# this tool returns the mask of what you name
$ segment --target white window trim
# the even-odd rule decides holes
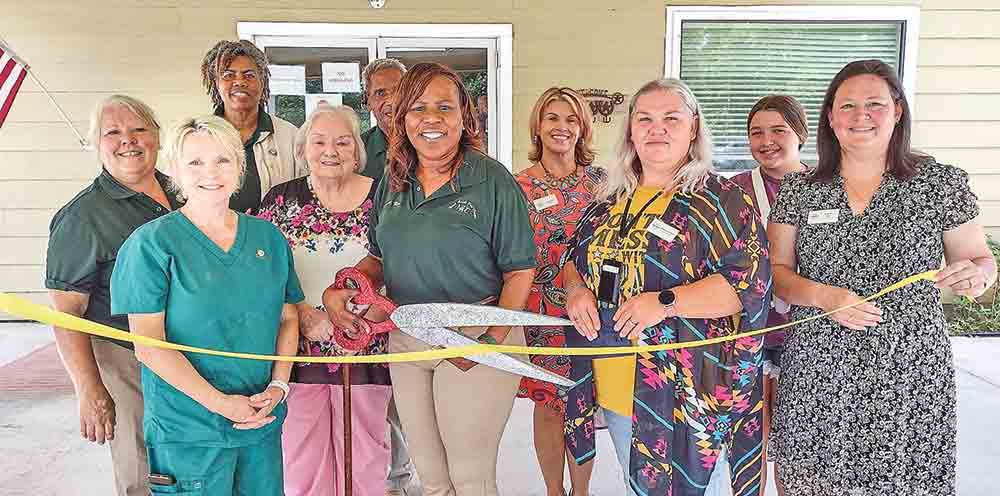
[[[361,24],[327,23],[237,22],[237,37],[251,41],[260,36],[318,36],[336,38],[369,37],[400,38],[495,38],[497,42],[497,60],[496,75],[498,96],[489,95],[492,102],[497,102],[497,128],[500,132],[496,159],[512,170],[513,162],[513,122],[512,103],[513,87],[512,42],[513,30],[511,24]]]
[[[739,21],[880,21],[905,22],[902,43],[902,83],[912,114],[915,104],[915,99],[920,11],[919,7],[866,7],[865,6],[769,6],[723,7],[692,6],[688,7],[666,7],[665,63],[665,77],[679,78],[680,68],[681,36],[682,22],[690,21],[734,20]]]

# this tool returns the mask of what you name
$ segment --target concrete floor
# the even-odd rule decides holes
[[[90,444],[79,437],[75,398],[55,381],[43,391],[0,391],[0,496],[63,496],[112,494],[109,452],[106,447]],[[959,496],[995,496],[1000,464],[1000,426],[996,412],[1000,412],[1000,338],[955,338],[953,342],[957,372],[959,415]],[[544,496],[544,487],[535,460],[531,436],[532,404],[526,400],[518,400],[503,439],[498,470],[501,495]],[[39,350],[49,360],[57,360],[46,347],[51,344],[51,331],[36,325],[0,324],[0,386],[5,370],[12,373],[19,359]],[[623,495],[619,470],[607,432],[599,432],[598,437],[598,457],[592,483],[592,493],[600,496]]]

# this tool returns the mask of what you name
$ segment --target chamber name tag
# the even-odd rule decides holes
[[[673,241],[679,233],[679,230],[656,217],[647,227],[647,231],[657,237],[667,242]]]
[[[554,206],[558,205],[558,200],[554,194],[550,194],[548,195],[537,199],[533,201],[534,207],[540,211],[548,208]]]
[[[807,221],[809,225],[816,224],[836,223],[839,219],[839,209],[829,209],[827,210],[815,210],[809,212]]]

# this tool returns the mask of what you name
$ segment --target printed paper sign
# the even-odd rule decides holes
[[[268,65],[271,74],[270,79],[270,88],[271,94],[278,95],[303,95],[306,93],[305,84],[305,66],[301,65]]]
[[[322,63],[323,91],[326,93],[357,93],[361,91],[360,72],[360,67],[358,63]]]
[[[319,93],[317,94],[305,94],[305,108],[307,116],[313,112],[320,102],[325,102],[332,106],[342,105],[342,94],[337,94]]]

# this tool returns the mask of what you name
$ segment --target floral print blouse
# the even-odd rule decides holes
[[[284,235],[291,247],[297,272],[308,304],[322,310],[322,293],[334,279],[336,272],[342,268],[353,266],[368,254],[369,213],[372,207],[376,183],[373,182],[367,197],[355,209],[345,212],[332,212],[321,204],[313,189],[311,177],[306,176],[276,186],[270,190],[263,200],[258,217],[274,223]],[[338,364],[297,364],[293,369],[293,382],[341,384],[341,379]],[[351,367],[352,384],[390,384],[387,364],[358,364]],[[327,356],[340,354],[333,341],[312,342],[300,335],[299,355]],[[362,350],[360,354],[381,354],[386,352],[387,335],[376,336],[368,348]]]

